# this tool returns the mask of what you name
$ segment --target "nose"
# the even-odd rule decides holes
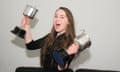
[[[60,17],[56,17],[56,19],[55,17],[56,21],[60,21]]]

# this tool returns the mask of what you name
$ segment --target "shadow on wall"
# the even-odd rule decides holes
[[[91,58],[90,51],[89,53],[89,48],[86,49],[77,55],[73,60],[70,66],[70,68],[74,68],[79,67],[79,65],[84,63]]]
[[[17,46],[21,48],[25,48],[25,43],[24,39],[21,38],[17,36],[12,40],[11,41],[12,43]]]
[[[12,43],[17,46],[21,48],[26,48],[24,39],[22,39],[19,37],[15,37],[14,40],[11,40]],[[40,49],[34,50],[29,50],[25,49],[25,52],[28,57],[36,57],[40,56]]]
[[[31,27],[32,28],[36,27],[35,26],[38,22],[39,21],[38,18],[33,18],[35,19],[31,19],[30,23]]]

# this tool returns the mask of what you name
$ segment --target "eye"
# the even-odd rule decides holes
[[[56,16],[55,14],[54,18],[58,18],[57,14]]]
[[[64,19],[63,15],[61,18],[62,19]]]

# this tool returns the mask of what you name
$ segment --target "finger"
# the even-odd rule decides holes
[[[24,27],[25,22],[25,18],[26,17],[22,18],[21,25],[21,27]]]
[[[58,65],[57,67],[59,71],[62,71],[64,69],[62,68]]]

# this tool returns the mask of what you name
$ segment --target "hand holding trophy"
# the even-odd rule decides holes
[[[79,49],[75,49],[78,50],[79,53],[86,49],[87,47],[88,49],[91,45],[91,41],[89,36],[86,32],[85,34],[85,30],[81,30],[79,34],[80,35],[76,35],[78,36],[74,39],[74,43],[76,43],[80,46]],[[58,63],[61,67],[65,68],[64,67],[66,63],[69,58],[69,56],[65,49],[61,48],[61,49],[57,51],[53,51],[52,54],[53,57],[57,64]]]
[[[27,5],[25,9],[24,10],[23,15],[29,18],[29,19],[33,19],[38,11],[38,9],[35,9],[37,8],[30,6],[32,5]],[[24,36],[26,32],[25,30],[17,26],[14,28],[15,29],[11,31],[12,33],[22,38],[24,38]]]

